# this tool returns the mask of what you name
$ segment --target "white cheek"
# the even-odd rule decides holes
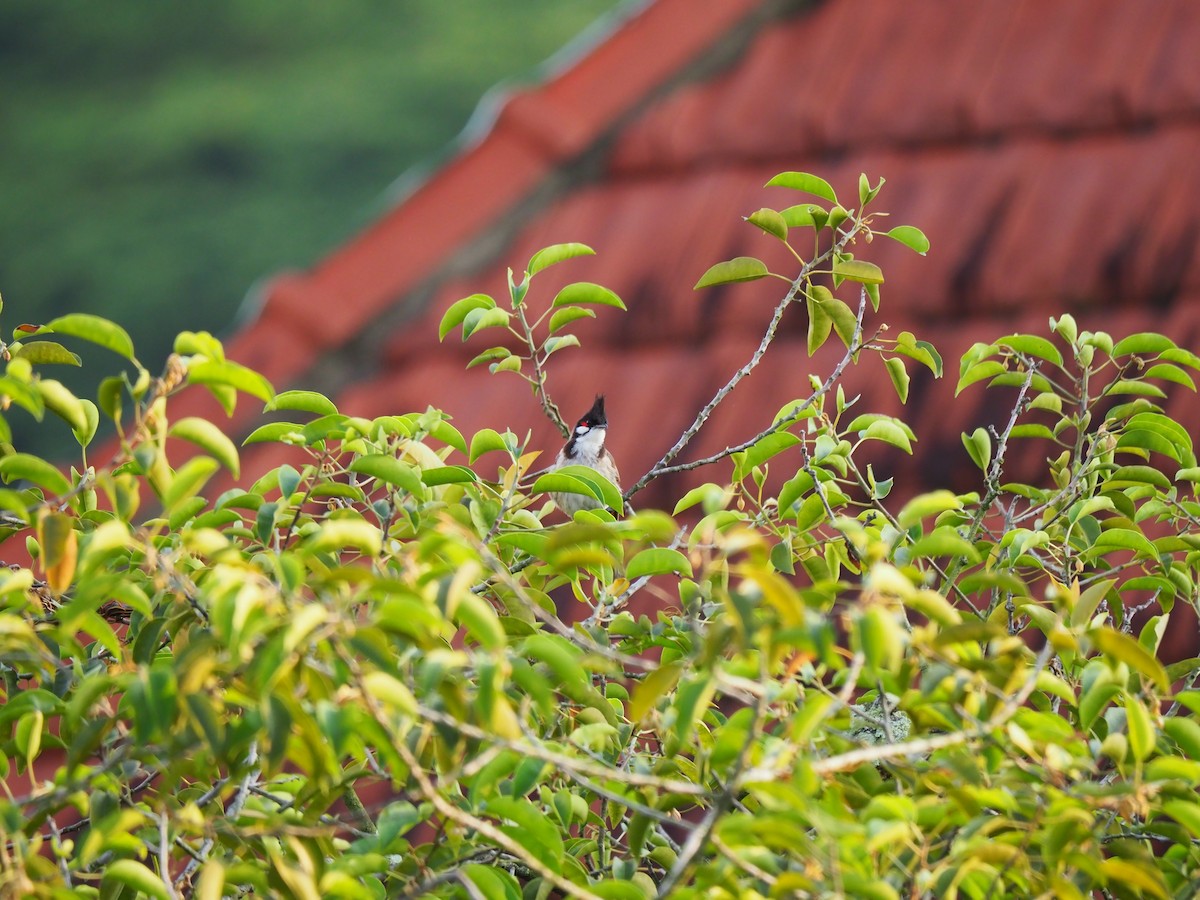
[[[602,446],[603,448],[605,434],[604,429],[597,428],[595,429],[589,429],[578,435],[576,441],[576,447],[590,454],[597,453]]]
[[[575,434],[579,436],[587,434],[590,430],[589,426],[583,425],[578,425],[575,430]]]

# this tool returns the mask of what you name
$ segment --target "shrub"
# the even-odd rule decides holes
[[[16,333],[0,385],[7,406],[66,419],[85,451],[71,472],[11,448],[0,460],[5,545],[29,548],[35,563],[0,570],[3,772],[37,774],[0,800],[5,891],[27,895],[384,897],[909,896],[1191,896],[1200,871],[1198,660],[1164,666],[1156,653],[1174,603],[1196,604],[1199,469],[1188,430],[1162,410],[1163,384],[1193,388],[1200,359],[1159,334],[1113,337],[1057,317],[1046,335],[1015,334],[972,346],[959,365],[958,390],[998,390],[1010,411],[962,440],[980,478],[973,493],[939,489],[891,502],[892,481],[860,460],[873,443],[917,454],[916,436],[902,419],[858,409],[839,384],[849,365],[880,366],[905,402],[912,365],[943,374],[937,349],[907,332],[891,338],[877,321],[883,272],[854,252],[885,235],[923,253],[928,243],[916,227],[877,228],[876,187],[863,178],[852,210],[818,177],[789,171],[770,184],[820,200],[751,213],[748,222],[792,248],[797,268],[782,274],[747,256],[713,265],[696,287],[775,277],[785,285],[762,343],[661,459],[622,493],[589,468],[537,473],[536,451],[510,429],[461,434],[439,410],[361,419],[311,391],[277,393],[206,334],[182,333],[161,377],[150,377],[118,325],[76,314]],[[569,322],[625,306],[602,286],[576,282],[547,300],[534,290],[538,273],[592,250],[565,243],[535,253],[504,306],[479,293],[451,306],[439,332],[506,336],[471,362],[530,383],[539,407],[567,433],[547,385],[553,355],[576,344]],[[754,435],[731,436],[724,452],[679,463],[691,439],[769,349],[784,314],[807,314],[809,354],[836,337],[842,358]],[[200,384],[231,410],[247,394],[294,421],[262,424],[245,441],[290,444],[298,458],[218,494],[210,488],[222,467],[239,478],[240,451],[212,421],[171,417],[172,396]],[[128,374],[102,382],[94,404],[40,374],[43,364],[77,360],[57,339],[106,348],[128,360]],[[713,479],[680,497],[671,513],[625,506],[653,479],[702,467]],[[119,450],[111,464],[90,466],[86,452],[101,417],[115,423]],[[1018,442],[1028,458],[1047,457],[1044,481],[1010,482],[1005,461]],[[546,496],[561,491],[587,494],[605,506],[558,522]],[[653,590],[657,614],[633,615],[631,600]]]

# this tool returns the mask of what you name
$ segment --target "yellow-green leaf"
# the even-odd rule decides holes
[[[263,412],[283,410],[297,410],[311,413],[322,416],[329,415],[336,415],[338,411],[334,403],[320,393],[304,390],[290,390],[279,393],[265,405]]]
[[[775,175],[766,185],[768,187],[779,186],[812,194],[833,203],[839,202],[829,182],[819,177],[805,172],[789,171]]]
[[[169,430],[169,435],[190,441],[209,453],[224,466],[236,479],[240,473],[240,463],[238,451],[232,440],[214,424],[200,417],[186,417],[174,423]]]
[[[567,307],[581,304],[588,305],[603,305],[626,309],[624,302],[613,291],[600,285],[588,282],[576,282],[565,286],[557,294],[552,303],[553,308]]]
[[[273,399],[275,392],[268,380],[260,374],[239,364],[229,361],[214,361],[208,360],[191,364],[188,369],[188,380],[193,383],[204,384],[213,388],[225,387],[232,388],[267,402]]]
[[[738,257],[710,267],[701,277],[694,286],[693,290],[715,285],[751,281],[765,277],[770,273],[765,264],[756,258],[746,257]]]
[[[81,360],[79,356],[71,352],[58,343],[45,341],[30,341],[23,343],[12,355],[18,358],[26,359],[32,364],[61,364],[75,366],[81,366]]]
[[[687,557],[679,551],[671,548],[649,548],[636,554],[630,561],[626,570],[626,577],[632,580],[643,576],[673,573],[689,578],[692,574],[692,567]]]
[[[38,457],[22,453],[16,453],[0,458],[0,475],[7,484],[17,480],[27,480],[44,488],[52,494],[57,495],[66,494],[71,488],[71,483],[56,467]]]
[[[133,343],[128,334],[123,328],[108,320],[98,316],[82,313],[74,313],[56,318],[42,327],[37,333],[50,332],[71,335],[109,349],[128,359],[133,359],[134,355]]]
[[[745,219],[763,231],[781,240],[786,241],[788,234],[788,226],[780,212],[769,208],[760,208]]]
[[[542,249],[533,254],[528,263],[526,269],[527,275],[532,276],[550,266],[571,258],[582,256],[594,255],[595,251],[590,247],[584,244],[576,242],[570,242],[550,246]]]
[[[471,311],[478,309],[488,309],[495,308],[496,304],[493,298],[485,294],[472,294],[453,303],[442,317],[439,327],[439,340],[443,340],[450,331],[461,323]]]

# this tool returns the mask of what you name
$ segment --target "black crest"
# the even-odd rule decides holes
[[[607,427],[607,420],[605,410],[605,395],[597,395],[591,408],[579,420],[576,427],[585,426],[589,428],[598,427]]]

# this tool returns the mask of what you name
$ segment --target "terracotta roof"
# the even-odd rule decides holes
[[[332,391],[344,412],[368,415],[440,406],[467,432],[487,426],[534,429],[535,444],[552,451],[558,439],[518,380],[463,368],[484,343],[436,342],[437,323],[449,303],[476,290],[504,295],[503,274],[549,242],[583,241],[599,252],[540,274],[534,290],[552,291],[557,280],[596,280],[622,295],[630,310],[578,323],[583,348],[554,357],[550,386],[568,418],[587,406],[594,391],[608,392],[614,449],[629,480],[647,469],[757,342],[779,290],[767,281],[694,293],[690,286],[711,263],[743,253],[777,259],[778,246],[739,219],[760,206],[795,202],[763,182],[780,170],[812,170],[853,196],[859,172],[888,178],[879,206],[926,231],[933,248],[925,259],[883,239],[868,249],[887,275],[883,321],[935,342],[953,374],[958,356],[973,340],[1021,330],[1044,332],[1049,315],[1073,311],[1082,327],[1112,331],[1163,330],[1194,347],[1200,322],[1200,204],[1200,5],[1188,0],[1136,4],[1114,0],[980,0],[967,4],[850,0],[818,2],[656,0],[637,11],[558,78],[509,100],[481,141],[464,150],[385,216],[310,270],[275,279],[258,318],[230,341],[229,355],[260,369],[277,384]],[[754,433],[757,423],[804,390],[807,373],[827,370],[828,358],[806,359],[803,315],[786,317],[781,342],[695,444],[697,456]],[[938,472],[909,472],[933,481],[966,460],[957,435],[1003,413],[981,388],[952,405],[953,375],[940,383],[919,375],[904,415],[923,441],[923,461],[889,460],[896,467],[936,463]],[[875,367],[863,367],[845,380],[863,408],[900,413],[890,388]],[[722,475],[690,473],[672,487]],[[1195,398],[1181,398],[1179,411],[1200,412]],[[641,502],[666,502],[669,493],[650,491]]]

